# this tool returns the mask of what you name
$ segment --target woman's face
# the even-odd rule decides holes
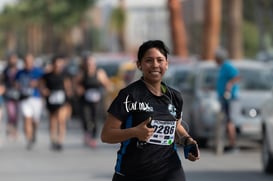
[[[93,57],[89,57],[86,63],[88,71],[92,72],[96,70],[96,66],[95,59]]]
[[[152,48],[147,50],[143,57],[138,64],[139,69],[141,70],[143,74],[144,80],[150,82],[150,83],[154,83],[161,82],[162,79],[168,67],[168,62],[165,56],[156,48]]]
[[[18,65],[17,64],[17,56],[15,55],[11,55],[9,59],[9,65],[14,66]]]
[[[60,58],[57,60],[56,61],[54,64],[54,68],[55,72],[59,73],[63,71],[65,64],[65,62],[63,58]]]

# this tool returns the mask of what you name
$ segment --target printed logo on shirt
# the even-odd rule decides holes
[[[128,112],[133,111],[138,111],[136,110],[148,112],[153,112],[153,107],[150,106],[149,103],[145,102],[141,102],[135,101],[136,102],[129,101],[129,95],[127,95],[125,102],[124,101],[126,111]]]
[[[170,104],[168,105],[168,109],[171,115],[175,117],[176,115],[176,109],[174,105]]]

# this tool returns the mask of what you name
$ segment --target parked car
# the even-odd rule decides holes
[[[271,76],[272,78],[272,73],[269,67],[267,67],[265,63],[257,62],[244,62],[238,61],[235,65],[239,68],[242,78],[240,85],[241,92],[240,96],[240,100],[241,106],[239,105],[238,109],[233,110],[233,116],[236,124],[240,125],[238,132],[242,134],[240,135],[245,135],[255,140],[261,140],[262,133],[261,130],[261,108],[262,104],[272,96],[272,92],[271,91],[272,87],[272,83]]]
[[[262,149],[261,154],[263,170],[266,173],[273,173],[273,96],[271,96],[271,98],[265,101],[261,109],[262,121]]]
[[[189,92],[184,92],[184,97],[186,93],[190,97],[191,102],[185,105],[186,107],[189,104],[190,108],[188,118],[189,116],[190,130],[191,134],[198,140],[198,144],[202,147],[208,146],[207,145],[208,140],[214,136],[214,132],[217,119],[220,112],[220,106],[215,89],[216,91],[216,83],[218,68],[215,63],[210,61],[211,62],[199,62],[194,66],[192,88],[193,86],[193,91]]]
[[[189,109],[182,114],[184,118],[188,119],[191,134],[197,139],[200,146],[207,146],[207,142],[214,138],[215,134],[216,124],[220,110],[221,112],[220,106],[216,92],[216,81],[218,73],[218,68],[215,62],[210,61],[208,62],[198,62],[194,65],[192,65],[191,75],[189,80],[185,79],[189,83],[185,88],[185,83],[181,77],[185,76],[185,72],[174,71],[172,76],[174,80],[170,82],[181,91],[184,102],[184,108]],[[241,77],[240,86],[240,98],[237,102],[236,109],[232,109],[231,114],[237,130],[238,136],[242,138],[244,137],[250,140],[261,140],[261,119],[260,110],[261,104],[271,96],[270,72],[270,71],[263,63],[247,60],[235,61],[234,64],[239,69]],[[177,65],[177,69],[179,69]]]
[[[195,69],[194,65],[196,65],[192,62],[190,62],[184,63],[186,62],[179,62],[181,63],[169,64],[168,70],[165,75],[163,79],[164,82],[177,90],[181,92],[183,99],[183,110],[182,117],[184,125],[188,129],[189,129],[190,119],[190,109],[192,106],[192,94],[193,90],[194,74]]]

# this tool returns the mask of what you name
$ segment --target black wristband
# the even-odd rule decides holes
[[[193,138],[190,136],[186,136],[184,139],[184,145],[188,145],[188,140]]]

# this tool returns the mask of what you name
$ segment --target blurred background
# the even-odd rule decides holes
[[[112,52],[135,53],[139,44],[148,39],[162,39],[170,48],[173,54],[184,57],[195,55],[207,59],[211,59],[211,53],[215,47],[220,45],[228,49],[232,59],[247,57],[257,57],[258,54],[264,59],[271,54],[272,50],[272,2],[269,0],[233,0],[229,1],[199,0],[153,0],[147,1],[141,0],[137,1],[127,0],[84,0],[80,1],[66,0],[55,1],[49,0],[1,0],[0,29],[0,54],[3,60],[7,52],[12,51],[16,51],[22,54],[26,52],[32,52],[37,56],[41,56],[50,54],[56,51],[64,51],[72,56],[85,50],[89,50],[95,52]]]
[[[35,58],[35,65],[45,69],[50,62],[53,55],[58,54],[66,55],[66,65],[65,69],[71,78],[72,83],[81,70],[81,55],[85,52],[93,52],[98,67],[104,69],[113,84],[113,89],[105,95],[100,108],[100,124],[104,121],[106,109],[117,94],[119,90],[141,76],[135,65],[136,55],[139,45],[149,39],[159,39],[164,41],[170,50],[170,67],[166,75],[165,81],[180,91],[184,100],[184,125],[200,144],[202,158],[199,163],[193,164],[186,162],[185,167],[186,176],[192,180],[246,180],[272,180],[272,176],[264,173],[273,173],[273,98],[272,94],[273,62],[273,0],[268,0],[54,0],[0,0],[0,74],[7,65],[8,56],[15,52],[18,56],[18,67],[22,68],[22,57],[31,51]],[[65,144],[66,150],[57,156],[48,149],[49,140],[48,131],[48,121],[42,121],[39,129],[38,144],[31,156],[25,149],[25,144],[21,122],[19,128],[21,136],[17,142],[6,140],[5,135],[5,128],[6,120],[4,112],[1,130],[1,140],[0,160],[6,160],[8,166],[1,161],[0,166],[0,177],[6,180],[18,180],[17,176],[21,174],[20,181],[37,179],[52,180],[110,180],[112,175],[117,147],[98,143],[98,147],[90,152],[89,148],[82,146],[82,132],[79,119],[81,106],[77,96],[72,96],[72,115],[67,125],[67,138]],[[230,155],[223,154],[223,149],[225,142],[223,125],[219,120],[219,105],[215,93],[217,70],[214,60],[214,52],[219,47],[226,49],[230,58],[242,73],[242,97],[240,105],[234,112],[238,137],[240,152]],[[43,120],[49,119],[46,110],[43,114]]]

